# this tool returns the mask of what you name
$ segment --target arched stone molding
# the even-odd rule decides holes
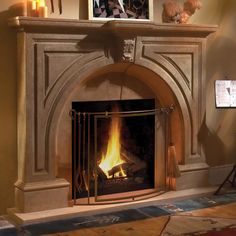
[[[137,51],[135,62],[148,68],[158,74],[168,84],[175,95],[182,112],[184,121],[185,143],[185,164],[192,163],[196,163],[200,161],[204,162],[205,159],[203,154],[197,137],[203,118],[205,108],[203,99],[204,89],[203,85],[205,79],[201,70],[203,68],[204,56],[205,42],[201,40],[193,38],[184,39],[180,41],[174,38],[168,38],[168,40],[160,38],[144,37],[140,37],[137,42],[137,46],[140,50]]]
[[[147,68],[160,76],[162,80],[164,80],[167,85],[168,85],[170,90],[169,92],[174,94],[174,99],[175,97],[174,103],[177,109],[179,108],[180,109],[176,111],[180,114],[179,115],[183,120],[183,124],[179,124],[180,127],[182,126],[182,129],[178,128],[183,132],[182,136],[180,133],[184,141],[184,153],[181,159],[180,158],[180,163],[185,163],[187,158],[191,155],[191,143],[188,141],[191,140],[191,134],[184,128],[187,127],[191,127],[191,119],[190,115],[188,111],[188,107],[182,93],[178,86],[174,83],[173,82],[173,78],[161,68],[156,64],[152,62],[143,60],[140,60],[140,65],[144,66]],[[174,126],[174,124],[171,125]]]
[[[46,112],[47,116],[45,137],[43,137],[45,140],[45,157],[50,161],[49,172],[51,172],[54,177],[56,176],[55,172],[56,160],[55,151],[53,156],[49,149],[54,150],[56,141],[59,137],[55,134],[56,128],[58,124],[58,119],[63,111],[64,106],[66,101],[70,96],[70,95],[76,86],[78,88],[83,82],[84,84],[84,79],[94,73],[94,71],[99,70],[100,68],[113,63],[113,61],[105,57],[103,53],[94,53],[90,57],[88,62],[84,64],[85,57],[82,62],[78,60],[71,68],[73,72],[69,78],[66,73],[58,79],[63,81],[59,90],[55,89],[55,92],[53,89],[51,95],[52,99],[50,105],[49,103],[50,110]],[[69,119],[70,125],[72,120],[70,120],[69,113],[67,113]],[[71,156],[67,158],[71,158]]]
[[[58,159],[65,159],[65,166],[71,168],[72,153],[71,148],[71,121],[69,116],[69,112],[72,102],[72,101],[97,100],[107,100],[105,96],[100,96],[98,91],[93,92],[92,99],[88,94],[84,99],[83,95],[75,95],[81,93],[85,94],[87,92],[79,89],[90,82],[96,82],[96,78],[103,77],[108,80],[107,74],[112,73],[114,75],[113,82],[116,82],[116,74],[120,74],[126,79],[128,84],[133,75],[133,79],[136,84],[142,82],[142,90],[151,91],[148,96],[155,99],[164,106],[169,106],[170,104],[174,104],[175,100],[174,96],[166,84],[165,91],[157,91],[145,80],[145,76],[143,78],[139,76],[133,74],[133,71],[137,71],[137,69],[141,69],[144,74],[145,75],[148,71],[150,75],[151,73],[153,78],[158,77],[159,82],[161,83],[161,78],[154,73],[143,67],[133,64],[116,64],[112,63],[103,67],[101,62],[98,67],[94,67],[91,63],[92,68],[88,67],[86,73],[81,73],[80,69],[76,72],[60,90],[55,101],[57,101],[52,107],[56,108],[51,111],[50,117],[52,117],[48,126],[48,133],[46,137],[49,137],[47,155],[50,156],[52,163],[52,170],[55,170],[55,167],[60,168]],[[158,133],[158,151],[157,155],[159,160],[158,164],[162,163],[163,167],[165,164],[165,137],[163,123],[162,125],[162,133]],[[139,97],[135,94],[126,96],[126,99],[148,98],[141,95]],[[178,115],[176,116],[180,125],[176,129],[180,131],[179,134],[183,130],[179,116],[180,111],[176,111]],[[118,96],[113,95],[108,100],[119,100]],[[178,143],[179,149],[184,145],[179,141]],[[64,177],[58,169],[57,173],[60,177]],[[104,60],[105,64],[110,62],[105,59]],[[128,88],[133,89],[131,83]],[[62,150],[61,146],[64,144],[66,145]],[[95,86],[100,87],[99,82]],[[182,150],[178,150],[178,154],[182,152]],[[64,129],[64,136],[62,131],[61,129]],[[68,158],[63,157],[63,153]],[[67,149],[67,153],[65,153],[65,149]],[[162,185],[163,183],[163,175],[162,177]],[[71,181],[67,177],[67,181]],[[87,75],[91,72],[91,75]],[[161,93],[162,99],[159,93]],[[162,98],[165,97],[165,100]]]

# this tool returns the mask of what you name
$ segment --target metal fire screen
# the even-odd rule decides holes
[[[135,198],[142,197],[147,194],[143,193],[132,197],[132,194],[127,197],[126,196],[120,197],[109,195],[106,199],[106,195],[99,190],[99,182],[101,186],[104,183],[99,181],[100,178],[106,179],[106,184],[112,184],[116,185],[121,183],[122,187],[125,185],[121,182],[127,177],[122,176],[115,178],[107,179],[98,166],[99,161],[98,157],[99,157],[98,145],[99,141],[98,136],[99,122],[102,119],[110,119],[115,116],[120,118],[145,117],[152,117],[156,120],[158,116],[162,116],[165,124],[165,129],[167,129],[168,117],[174,109],[173,104],[169,107],[164,107],[156,109],[139,110],[131,111],[115,111],[93,112],[81,112],[74,109],[70,110],[70,116],[72,120],[72,149],[73,157],[72,164],[73,168],[72,173],[73,177],[72,180],[73,190],[72,188],[74,204],[76,204],[78,199],[84,199],[85,204],[92,204],[123,200],[123,199],[127,198],[135,200]],[[147,195],[154,194],[158,195],[158,190],[154,190]],[[102,199],[99,195],[103,195]],[[155,131],[155,124],[153,128]]]

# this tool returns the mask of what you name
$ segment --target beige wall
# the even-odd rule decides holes
[[[232,80],[236,80],[236,67],[235,65],[236,59],[236,1],[234,0],[203,0],[205,4],[204,8],[193,17],[192,22],[195,23],[219,24],[219,28],[216,34],[209,38],[208,43],[207,77],[207,95],[206,100],[207,104],[206,115],[206,124],[203,128],[200,137],[204,143],[205,150],[207,158],[207,163],[211,166],[221,165],[235,162],[236,158],[236,109],[215,109],[214,88],[214,80],[227,78]]]
[[[13,206],[13,197],[14,183],[16,180],[17,165],[16,148],[16,80],[17,82],[16,73],[16,40],[15,34],[12,30],[8,28],[6,24],[6,20],[14,13],[12,11],[8,11],[8,7],[18,2],[15,0],[2,0],[0,6],[0,214],[5,212],[5,208]]]
[[[236,79],[236,66],[234,65],[236,61],[236,24],[235,20],[236,14],[236,0],[202,0],[204,7],[191,18],[191,23],[210,24],[219,24],[219,29],[217,33],[209,39],[208,47],[207,74],[207,104],[206,123],[202,128],[199,137],[203,142],[207,157],[207,162],[212,166],[233,162],[236,154],[236,126],[235,122],[236,118],[236,110],[228,109],[215,109],[214,92],[214,80],[219,79],[223,79],[226,75],[230,79]],[[14,190],[13,186],[17,175],[16,138],[16,87],[17,83],[16,70],[16,37],[15,32],[7,27],[6,21],[9,17],[20,14],[10,6],[20,3],[20,0],[1,0],[0,9],[0,214],[5,213],[6,208],[14,206]],[[85,0],[80,0],[80,10],[72,4],[78,4],[78,0],[63,1],[64,5],[64,13],[61,17],[73,18],[75,19],[87,17],[87,13],[86,6],[83,6]],[[154,0],[154,20],[161,23],[161,13],[163,0]],[[52,17],[59,17],[57,11]],[[54,1],[56,5],[58,1]]]

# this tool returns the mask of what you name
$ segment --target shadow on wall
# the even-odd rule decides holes
[[[227,78],[235,81],[236,75],[235,65],[236,57],[236,41],[232,39],[233,32],[225,32],[223,27],[221,26],[215,37],[209,41],[208,53],[207,68],[208,68],[207,79],[206,114],[206,121],[205,128],[203,127],[205,137],[203,138],[204,142],[204,148],[206,153],[207,163],[212,166],[227,164],[235,162],[236,154],[236,109],[226,108],[228,109],[220,109],[215,107],[215,93],[214,88],[215,80],[221,80]]]
[[[205,114],[202,125],[199,132],[198,137],[199,140],[202,145],[206,157],[206,161],[208,165],[212,166],[216,166],[221,164],[225,164],[225,150],[224,145],[220,138],[218,137],[217,133],[212,133],[214,132],[210,131],[206,124],[206,114]]]
[[[17,112],[16,103],[17,100],[16,95],[17,78],[16,73],[16,35],[15,31],[9,28],[7,24],[7,20],[12,17],[20,14],[19,4],[12,6],[8,11],[0,12],[0,82],[0,150],[0,215],[5,213],[7,208],[14,206],[14,184],[16,180],[17,174],[17,158],[16,113]]]

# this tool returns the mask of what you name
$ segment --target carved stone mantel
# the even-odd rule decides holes
[[[62,124],[69,123],[66,119],[63,109],[72,101],[72,97],[79,91],[83,99],[86,91],[81,91],[88,78],[97,73],[101,75],[104,67],[108,71],[128,72],[127,76],[137,77],[152,90],[154,96],[163,106],[174,102],[178,109],[172,121],[174,129],[173,137],[177,147],[178,160],[182,171],[182,176],[177,182],[177,189],[194,187],[206,184],[207,180],[208,167],[205,162],[205,157],[197,136],[203,121],[205,110],[205,65],[206,37],[217,30],[217,26],[193,25],[155,24],[151,22],[119,21],[89,21],[57,19],[47,19],[23,17],[17,17],[9,20],[9,25],[17,29],[18,55],[18,179],[15,185],[16,207],[20,212],[29,212],[64,207],[68,205],[69,182],[63,178],[57,178],[57,157],[64,154],[64,159],[70,158],[70,150],[64,153],[63,147],[64,137],[70,138],[70,133],[66,133]],[[63,132],[65,132],[65,137],[60,136]]]
[[[207,25],[185,24],[171,24],[167,23],[157,24],[152,22],[123,21],[116,20],[108,21],[77,20],[63,19],[46,18],[26,17],[17,17],[11,18],[8,22],[9,26],[27,31],[44,32],[55,32],[60,30],[62,34],[64,29],[64,33],[77,33],[85,31],[87,32],[97,30],[105,32],[106,31],[115,32],[120,33],[120,31],[132,34],[136,34],[138,33],[142,35],[155,34],[159,36],[175,36],[198,37],[205,37],[212,33],[216,32],[217,26],[215,25]]]

